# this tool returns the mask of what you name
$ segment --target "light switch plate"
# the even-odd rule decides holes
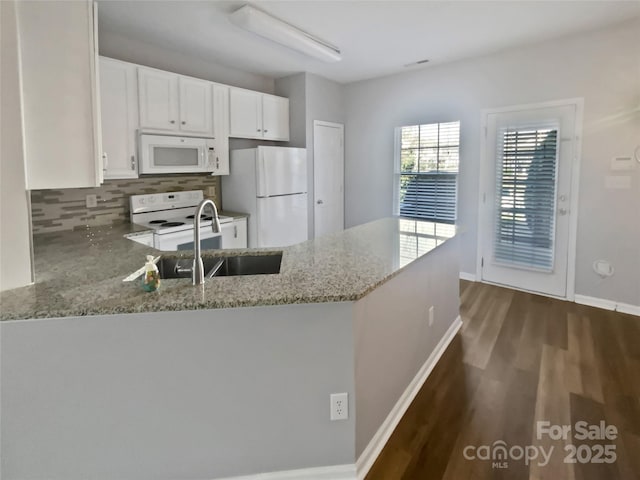
[[[631,176],[615,175],[605,176],[605,189],[631,189]]]
[[[616,157],[611,160],[610,169],[613,171],[634,171],[636,164],[631,156],[628,157]]]

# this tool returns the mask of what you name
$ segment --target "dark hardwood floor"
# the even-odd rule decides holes
[[[547,480],[640,480],[640,318],[488,285],[461,281],[461,312],[463,326],[420,391],[367,476],[366,480],[478,480],[482,479]],[[576,421],[594,425],[613,425],[619,430],[615,439],[576,439]],[[464,454],[485,457],[485,451],[465,447],[493,446],[498,441],[505,442],[509,453],[506,464],[496,460],[466,459]],[[556,425],[571,425],[567,439],[552,440],[547,434],[537,439],[537,421]],[[529,447],[531,457],[534,449],[539,456],[527,465],[513,446]],[[564,463],[571,448],[572,443],[578,451],[575,463]],[[617,459],[612,463],[596,463],[589,460],[605,459],[614,449]],[[547,452],[554,447],[545,464],[540,448]]]

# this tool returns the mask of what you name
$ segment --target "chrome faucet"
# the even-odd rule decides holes
[[[212,229],[214,233],[220,233],[221,229],[219,221],[218,211],[213,201],[209,199],[204,199],[199,204],[196,210],[194,221],[194,259],[192,273],[193,285],[200,285],[204,283],[204,268],[201,256],[201,249],[200,232],[201,216],[203,211],[208,204],[213,208],[213,214]]]

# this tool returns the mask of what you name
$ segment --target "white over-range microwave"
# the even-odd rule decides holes
[[[211,138],[202,138],[147,134],[140,134],[140,156],[139,173],[146,174],[189,173],[214,172],[216,168],[216,141]]]

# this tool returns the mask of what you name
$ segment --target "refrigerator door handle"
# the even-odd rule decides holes
[[[284,197],[288,196],[306,194],[307,192],[302,191],[304,192],[298,192],[283,194],[273,195],[269,195],[257,196],[257,198],[269,198]]]

